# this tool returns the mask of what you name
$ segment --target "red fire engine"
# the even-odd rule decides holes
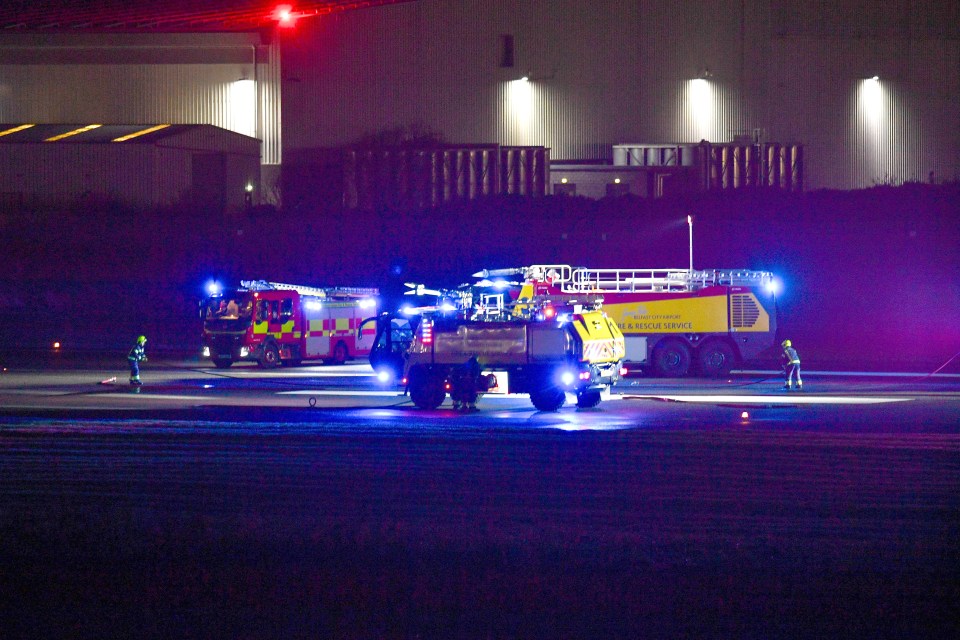
[[[259,281],[241,281],[241,287],[207,298],[202,305],[203,332],[202,337],[203,353],[219,368],[229,367],[234,361],[255,360],[262,368],[272,368],[282,364],[296,365],[305,360],[322,360],[326,362],[340,364],[353,357],[369,355],[375,336],[374,327],[360,328],[362,320],[376,312],[378,288],[331,287],[324,288]]]

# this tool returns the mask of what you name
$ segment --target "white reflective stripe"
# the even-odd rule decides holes
[[[649,399],[691,403],[716,403],[756,404],[760,405],[781,404],[874,404],[913,401],[913,397],[856,397],[834,396],[819,396],[809,395],[803,392],[793,392],[789,395],[785,391],[783,395],[643,395],[623,394],[624,399]]]

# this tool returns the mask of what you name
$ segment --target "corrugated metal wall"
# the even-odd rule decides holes
[[[259,34],[172,34],[154,35],[108,34],[44,36],[0,35],[0,121],[6,122],[131,124],[135,123],[210,124],[263,140],[262,157],[263,164],[280,164],[282,151],[280,135],[280,64],[278,43],[262,44]]]
[[[65,35],[34,37],[0,34],[0,122],[70,121],[208,123],[261,137],[263,165],[278,165],[286,147],[294,151],[353,144],[366,137],[388,134],[433,138],[452,144],[534,145],[548,147],[554,160],[610,160],[613,144],[727,142],[739,134],[805,148],[805,187],[864,187],[880,182],[960,178],[960,4],[954,0],[914,0],[811,2],[807,0],[457,0],[420,0],[311,18],[261,44],[259,34]],[[863,81],[878,75],[883,106],[864,106]],[[512,65],[504,65],[506,35],[512,43]]]
[[[286,144],[301,148],[354,144],[361,137],[393,130],[434,133],[451,143],[547,146],[554,161],[610,159],[612,145],[626,143],[728,142],[740,135],[766,142],[804,145],[806,188],[853,188],[893,181],[960,178],[960,8],[950,0],[894,0],[880,4],[849,0],[815,4],[805,0],[621,1],[422,0],[319,18],[284,43]],[[859,96],[861,81],[878,74],[886,102],[877,135],[869,134]],[[502,67],[503,35],[513,36],[514,66]]]
[[[551,147],[551,157],[598,158],[608,156],[610,141],[627,137],[637,104],[637,54],[640,45],[631,34],[638,15],[635,4],[609,0],[586,3],[576,0],[531,3],[523,0],[462,0],[455,2],[424,0],[317,18],[283,43],[285,121],[283,138],[298,147],[351,145],[363,137],[397,129],[431,134],[455,144],[537,145]],[[513,66],[501,66],[501,36],[514,35],[515,53]],[[604,36],[598,38],[588,26],[596,15],[607,15]],[[588,39],[595,44],[587,49],[581,45]],[[606,86],[618,87],[615,92],[604,92]]]

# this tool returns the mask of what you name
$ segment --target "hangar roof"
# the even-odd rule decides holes
[[[247,137],[236,133],[207,125],[135,124],[104,125],[98,124],[0,124],[0,144],[8,143],[78,143],[82,144],[115,142],[124,143],[154,144],[168,137],[206,129],[221,131],[228,135]]]
[[[0,4],[0,34],[14,32],[75,32],[79,31],[140,32],[248,31],[275,26],[279,22],[281,9],[285,7],[294,20],[373,6],[406,2],[412,0],[6,0]]]

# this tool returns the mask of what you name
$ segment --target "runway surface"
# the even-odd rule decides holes
[[[0,378],[0,583],[3,638],[90,637],[348,638],[957,637],[960,597],[960,383],[949,377],[804,376],[809,390],[788,395],[762,371],[718,381],[629,380],[596,409],[537,413],[525,397],[484,397],[476,414],[418,410],[394,390],[377,388],[364,366],[210,370],[191,362],[157,362],[143,371],[147,385],[137,392],[108,379],[124,372],[96,367],[5,371]]]

